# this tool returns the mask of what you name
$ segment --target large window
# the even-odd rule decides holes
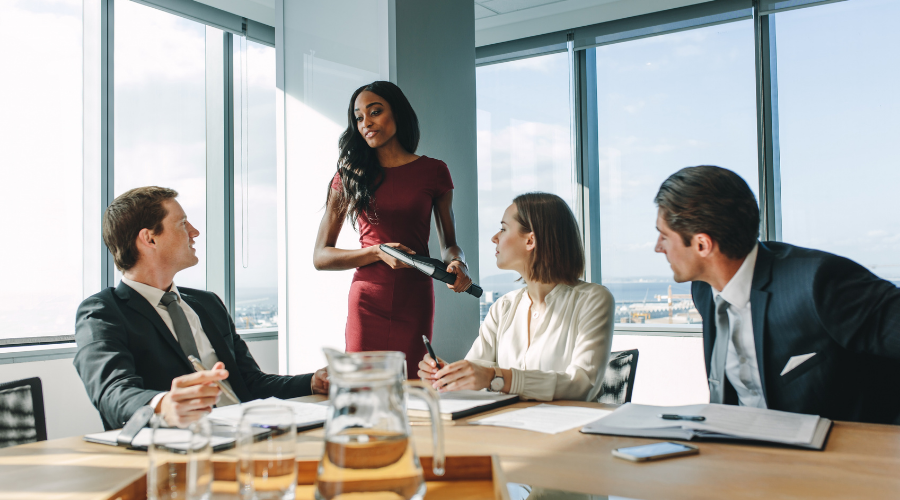
[[[665,256],[655,253],[657,209],[653,201],[660,184],[670,175],[682,167],[709,164],[725,167],[740,173],[754,191],[758,191],[754,43],[753,22],[748,20],[604,46],[596,48],[600,231],[602,281],[616,297],[616,323],[690,324],[702,321],[690,297],[690,283],[675,284]]]
[[[543,191],[558,194],[575,210],[575,184],[573,176],[569,57],[566,52],[477,68],[477,101],[479,233],[480,284],[485,291],[481,299],[481,317],[482,321],[491,305],[499,296],[524,286],[517,273],[497,269],[491,237],[498,232],[502,215],[515,196],[530,191]]]
[[[251,41],[240,44],[243,40],[235,37],[234,69],[235,163],[234,168],[235,190],[235,307],[234,320],[239,329],[273,328],[277,326],[278,298],[276,208],[276,147],[275,142],[276,72],[275,49]]]
[[[784,12],[774,16],[777,42],[777,80],[781,154],[782,226],[784,240],[789,243],[825,250],[854,259],[881,277],[900,283],[900,218],[894,217],[896,189],[900,182],[900,95],[897,91],[900,69],[898,63],[900,3],[894,0],[853,0],[806,9]]]
[[[82,246],[82,8],[81,0],[4,0],[0,5],[0,19],[4,19],[4,34],[8,41],[0,56],[0,94],[4,95],[0,109],[0,149],[3,153],[0,170],[0,184],[4,189],[0,201],[4,239],[0,254],[2,258],[4,286],[0,294],[0,339],[72,335],[74,312],[83,297]]]
[[[179,273],[175,279],[178,286],[206,289],[205,251],[206,247],[206,90],[205,84],[206,52],[206,27],[202,24],[127,0],[117,0],[115,4],[115,177],[115,196],[135,187],[153,185],[172,188],[179,192],[178,200],[186,212],[188,219],[201,233],[194,246],[201,263]]]

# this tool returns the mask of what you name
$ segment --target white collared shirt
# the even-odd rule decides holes
[[[712,288],[713,300],[720,294],[729,304],[727,311],[730,325],[738,323],[728,347],[725,365],[725,373],[737,393],[740,405],[761,408],[767,408],[762,386],[756,351],[751,311],[750,297],[752,283],[758,251],[758,242],[748,255],[736,273],[720,292]]]
[[[485,366],[498,366],[512,371],[510,394],[519,394],[522,398],[547,401],[556,399],[593,400],[597,397],[606,369],[612,339],[614,300],[610,291],[601,285],[579,281],[573,286],[558,284],[544,299],[544,310],[540,312],[533,311],[532,323],[537,323],[529,346],[528,312],[531,301],[525,288],[508,293],[493,304],[466,359]]]
[[[174,282],[170,290],[176,293],[178,302],[181,307],[190,326],[203,366],[209,369],[219,361],[214,349],[203,329],[199,318],[195,311],[182,299]],[[123,277],[122,282],[133,289],[146,299],[159,315],[177,341],[177,337],[170,314],[165,306],[160,303],[166,291]],[[220,393],[216,406],[225,406],[238,403],[237,401],[232,401],[225,393]],[[149,404],[155,408],[166,393],[161,393],[154,397]],[[222,381],[225,385],[231,388],[227,381]]]

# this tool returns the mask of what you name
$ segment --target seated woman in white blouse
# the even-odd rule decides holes
[[[517,197],[504,213],[500,230],[491,240],[496,246],[497,268],[518,272],[526,284],[524,288],[506,294],[492,305],[474,344],[464,360],[448,364],[440,359],[441,370],[427,354],[419,364],[418,377],[431,382],[441,392],[466,389],[473,390],[485,389],[518,395],[532,400],[594,400],[600,390],[609,357],[613,329],[614,299],[606,287],[578,280],[584,269],[584,253],[576,220],[568,205],[558,196],[545,193],[528,193]]]

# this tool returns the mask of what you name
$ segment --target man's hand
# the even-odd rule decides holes
[[[329,381],[327,367],[323,367],[315,372],[311,380],[311,388],[313,394],[321,394],[328,395],[330,386]]]
[[[489,387],[490,383],[494,376],[494,372],[493,368],[473,363],[467,360],[461,360],[445,366],[430,377],[434,378],[433,387],[440,392],[444,392],[460,390],[480,390]]]
[[[226,380],[229,375],[222,362],[217,362],[211,370],[198,372],[178,377],[172,380],[171,389],[161,400],[156,409],[163,417],[168,425],[183,428],[196,421],[212,410],[220,391],[215,381]]]

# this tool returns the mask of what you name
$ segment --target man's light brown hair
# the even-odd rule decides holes
[[[557,195],[540,192],[533,192],[520,195],[513,200],[518,212],[514,219],[521,225],[523,233],[533,232],[535,236],[535,247],[531,259],[530,280],[541,283],[565,283],[570,284],[578,280],[583,273],[585,264],[583,246],[577,221],[569,206]]]
[[[163,221],[168,213],[162,204],[167,200],[177,198],[178,192],[172,189],[154,186],[146,186],[132,189],[118,196],[105,210],[102,223],[102,233],[104,242],[113,256],[116,267],[123,272],[129,270],[137,263],[139,256],[136,240],[141,230],[147,228],[155,234],[163,233]]]

